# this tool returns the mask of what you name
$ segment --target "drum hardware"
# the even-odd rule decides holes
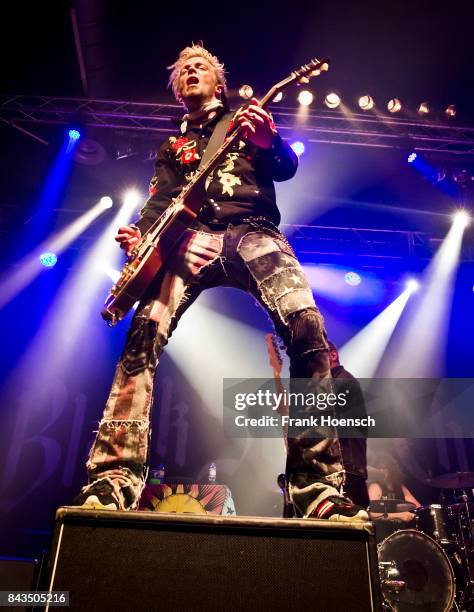
[[[391,610],[397,611],[401,609],[405,612],[425,610],[432,612],[448,612],[452,607],[455,596],[455,579],[453,570],[448,558],[442,547],[426,534],[414,529],[407,529],[398,531],[390,535],[378,546],[380,579],[382,592],[385,604]]]
[[[405,500],[395,500],[383,499],[371,502],[370,511],[385,514],[412,511],[416,517],[416,529],[399,530],[386,537],[379,545],[379,570],[385,609],[409,611],[429,610],[433,612],[453,610],[474,611],[474,501],[470,501],[474,496],[474,472],[453,472],[431,478],[425,483],[440,489],[440,504],[433,504],[414,509],[413,505],[407,506]]]
[[[439,544],[443,546],[454,546],[458,545],[458,538],[456,520],[450,507],[439,504],[432,504],[419,507],[415,509],[416,523],[416,528],[420,531],[430,536]]]
[[[406,587],[406,583],[400,579],[400,574],[394,562],[392,560],[387,562],[379,562],[379,571],[381,582],[381,586],[394,593],[398,593]]]

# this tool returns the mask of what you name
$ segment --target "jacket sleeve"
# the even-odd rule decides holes
[[[282,139],[280,135],[276,132],[271,149],[270,150],[272,157],[271,162],[272,180],[279,182],[287,180],[294,176],[298,167],[298,158],[296,154],[287,142]]]
[[[149,197],[144,206],[140,212],[140,217],[135,224],[140,230],[143,235],[171,203],[173,198],[180,194],[183,178],[177,171],[172,158],[173,153],[169,146],[169,142],[167,139],[160,147],[157,153],[155,164],[155,171],[149,186]]]

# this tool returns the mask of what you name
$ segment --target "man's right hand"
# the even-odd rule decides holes
[[[120,247],[126,252],[127,257],[131,258],[132,251],[135,246],[141,237],[141,233],[139,229],[135,227],[127,226],[121,226],[118,231],[117,235],[115,236],[115,240],[120,243]]]

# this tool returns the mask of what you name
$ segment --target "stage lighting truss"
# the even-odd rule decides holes
[[[396,114],[388,114],[384,117],[362,112],[347,115],[335,110],[315,111],[310,107],[304,121],[298,116],[298,109],[284,107],[280,104],[271,107],[278,128],[284,136],[293,136],[297,130],[299,138],[307,143],[311,142],[385,148],[405,148],[407,143],[419,152],[437,152],[445,154],[474,156],[474,127],[455,126],[450,123],[435,122],[426,118],[418,120],[403,118]],[[13,95],[0,95],[0,120],[22,131],[26,130],[34,138],[39,138],[32,132],[44,124],[70,125],[71,117],[80,112],[87,125],[92,127],[130,133],[146,142],[156,141],[157,133],[172,134],[176,133],[176,123],[182,119],[182,106],[175,104],[159,104],[73,98]]]
[[[422,268],[431,259],[445,237],[422,232],[368,228],[347,228],[330,226],[281,224],[282,231],[290,237],[290,241],[302,262],[307,263],[315,262],[334,263],[340,259],[342,265],[350,259],[357,268],[378,268],[382,267],[399,269],[406,262],[419,262]],[[462,249],[461,261],[474,261],[474,242],[465,238]]]

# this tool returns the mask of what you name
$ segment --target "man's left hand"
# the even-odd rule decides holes
[[[275,125],[270,115],[265,110],[258,106],[259,102],[256,98],[252,98],[251,103],[247,108],[237,112],[235,119],[240,126],[244,129],[244,137],[254,144],[261,148],[266,149],[270,148],[272,144],[274,136],[276,132]]]

